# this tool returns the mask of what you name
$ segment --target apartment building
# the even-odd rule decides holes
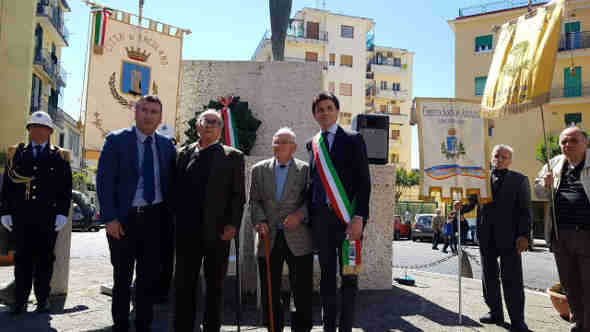
[[[411,132],[409,121],[412,78],[411,80],[413,54],[405,50],[386,47],[375,47],[374,42],[374,20],[369,18],[339,14],[326,10],[311,8],[304,8],[296,12],[290,23],[287,34],[285,49],[285,61],[321,62],[323,72],[323,89],[337,95],[341,103],[339,124],[345,127],[350,127],[353,116],[364,113],[390,113],[390,162],[394,162],[408,168],[411,166]],[[252,60],[259,61],[272,61],[272,49],[269,32],[267,30],[255,51]]]

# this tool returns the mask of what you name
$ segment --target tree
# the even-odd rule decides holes
[[[418,169],[414,169],[409,172],[403,168],[397,168],[396,171],[396,177],[395,198],[395,202],[399,201],[400,197],[409,189],[414,186],[418,185],[420,182],[420,177]]]
[[[547,138],[549,145],[549,149],[550,159],[560,154],[561,154],[561,149],[559,145],[559,137],[553,134],[547,133]],[[546,147],[545,142],[543,137],[540,142],[536,145],[535,150],[535,156],[537,161],[544,165],[548,162],[546,156]],[[588,146],[590,149],[590,140]]]

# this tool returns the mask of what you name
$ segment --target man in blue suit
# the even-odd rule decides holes
[[[113,290],[112,315],[115,332],[129,330],[130,289],[135,265],[136,263],[136,316],[135,323],[136,331],[149,331],[153,317],[153,307],[159,287],[161,241],[160,232],[171,220],[170,204],[176,156],[176,150],[169,138],[157,133],[156,129],[162,120],[162,104],[158,97],[149,95],[141,98],[136,104],[135,117],[135,126],[110,133],[106,138],[99,160],[96,183],[102,219],[106,224],[107,235],[113,268],[114,285]]]

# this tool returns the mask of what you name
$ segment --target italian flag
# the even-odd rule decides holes
[[[237,128],[235,120],[229,107],[233,100],[232,95],[226,99],[225,97],[220,97],[220,103],[225,107],[221,110],[221,114],[224,122],[224,136],[226,145],[239,149],[239,145],[237,132]]]
[[[312,139],[312,147],[316,166],[325,190],[332,207],[339,218],[342,222],[348,225],[351,221],[354,208],[354,202],[351,203],[330,157],[327,145],[320,132]],[[351,240],[347,237],[342,244],[342,258],[343,274],[359,274],[361,267],[361,240]]]
[[[109,8],[97,8],[95,11],[96,20],[95,18],[94,39],[94,45],[96,46],[103,47],[106,33],[106,28],[108,17],[112,15],[113,10]]]

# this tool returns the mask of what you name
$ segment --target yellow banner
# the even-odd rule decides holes
[[[523,112],[548,102],[550,98],[550,92],[560,33],[561,20],[564,7],[564,0],[557,0],[547,6],[539,7],[528,13],[502,25],[496,35],[498,39],[487,79],[482,101],[482,115],[487,118],[496,118]]]

